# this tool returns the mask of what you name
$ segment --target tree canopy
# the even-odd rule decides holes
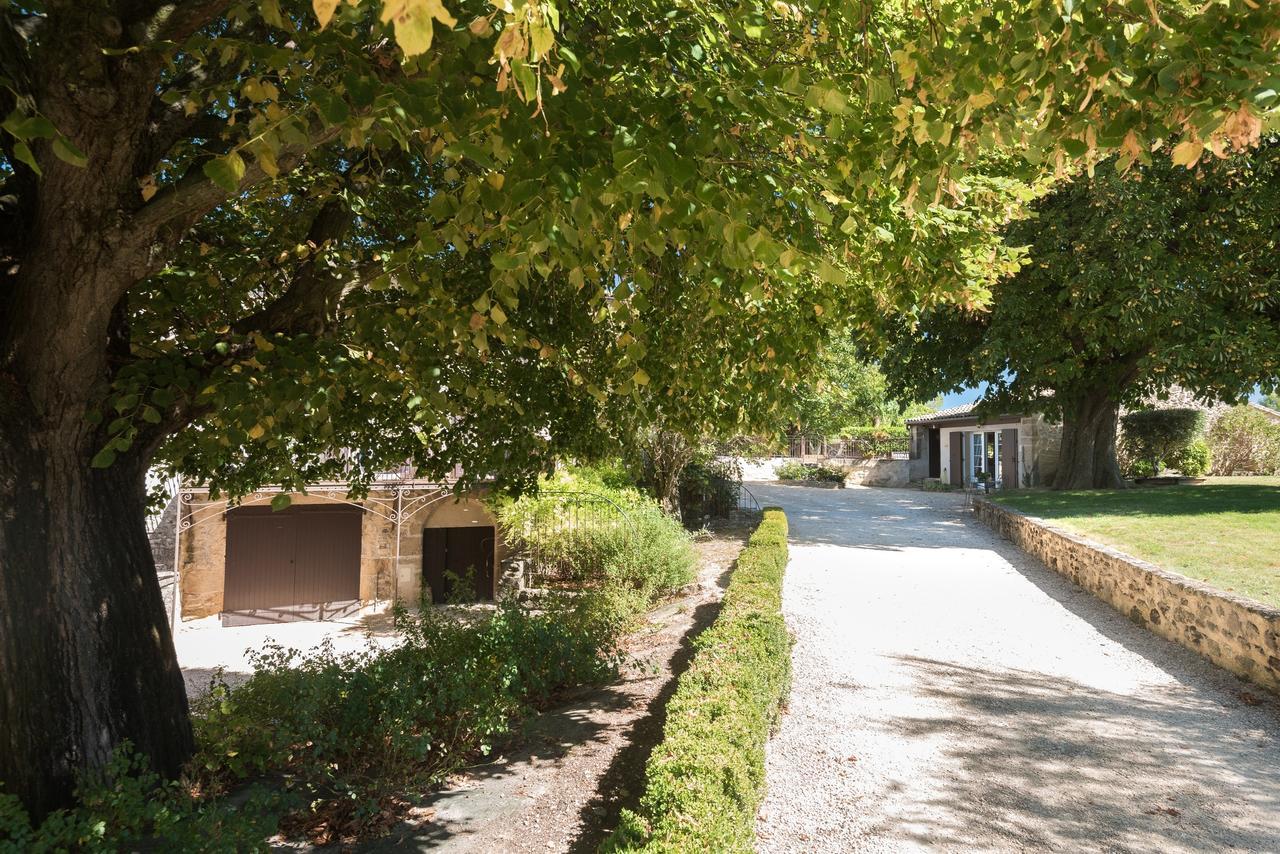
[[[1067,466],[1058,476],[1065,486],[1103,486],[1113,482],[1115,411],[1178,384],[1207,400],[1234,399],[1280,374],[1280,295],[1274,258],[1280,226],[1280,141],[1269,139],[1255,154],[1201,164],[1195,172],[1158,162],[1124,175],[1113,160],[1055,190],[1035,204],[1035,215],[1010,225],[1007,240],[1012,245],[1027,244],[1027,264],[996,288],[990,309],[944,306],[888,321],[885,359],[892,387],[919,395],[987,382],[983,405],[990,411],[1041,411],[1067,422],[1069,442],[1078,421],[1093,425],[1102,465]]]
[[[98,767],[125,737],[168,774],[190,750],[183,695],[142,530],[142,472],[158,458],[232,492],[341,474],[363,483],[377,467],[411,457],[428,476],[461,466],[523,484],[558,454],[604,441],[617,414],[634,412],[689,431],[775,401],[832,326],[905,307],[979,303],[1017,260],[997,229],[1030,197],[1026,184],[1113,151],[1128,160],[1193,164],[1204,154],[1253,145],[1276,106],[1276,21],[1269,5],[1237,0],[1198,7],[1183,3],[706,3],[389,0],[3,0],[0,20],[0,502],[17,510],[0,522],[3,608],[32,618],[0,629],[0,667],[34,674],[0,689],[0,779],[39,810],[67,799],[76,767]],[[360,451],[351,471],[332,456],[341,447]]]

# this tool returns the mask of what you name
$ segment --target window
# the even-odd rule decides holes
[[[985,437],[983,433],[976,432],[972,434],[971,473],[971,480],[978,481],[978,474],[985,470],[986,456]]]

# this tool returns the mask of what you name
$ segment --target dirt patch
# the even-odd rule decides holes
[[[696,543],[700,558],[699,579],[681,595],[650,613],[646,626],[626,640],[627,662],[619,679],[610,685],[576,692],[558,707],[528,720],[520,733],[492,762],[473,768],[451,780],[448,788],[425,798],[388,836],[360,847],[364,851],[398,851],[430,848],[452,852],[593,851],[616,823],[620,810],[635,803],[642,790],[644,762],[661,735],[665,706],[691,655],[690,639],[714,620],[732,565],[756,522],[752,518],[712,525]]]

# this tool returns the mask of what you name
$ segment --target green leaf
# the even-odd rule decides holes
[[[245,163],[237,152],[233,151],[224,156],[212,159],[206,162],[203,167],[204,174],[217,185],[230,192],[236,192],[245,173]]]
[[[3,128],[19,140],[27,140],[35,138],[52,138],[57,134],[53,123],[43,116],[25,116],[15,111],[4,120]]]
[[[344,124],[350,118],[350,109],[344,100],[328,89],[317,87],[313,93],[313,98],[320,115],[330,125]]]
[[[1080,157],[1084,155],[1088,152],[1088,146],[1084,141],[1077,139],[1064,139],[1062,142],[1062,147],[1067,154],[1072,157]]]
[[[52,147],[55,154],[58,158],[74,166],[83,168],[88,166],[88,156],[79,149],[64,136],[58,135],[53,140]]]
[[[818,267],[816,272],[821,280],[829,284],[838,285],[843,285],[847,282],[846,275],[824,258],[819,261]]]
[[[17,141],[14,145],[14,155],[17,160],[29,166],[38,176],[43,174],[31,150],[25,142],[21,141]]]
[[[287,493],[280,493],[272,498],[270,505],[273,511],[280,511],[289,507],[292,501],[291,496]]]
[[[110,467],[114,462],[117,456],[116,451],[109,446],[99,451],[91,460],[91,467],[99,469],[104,469]]]

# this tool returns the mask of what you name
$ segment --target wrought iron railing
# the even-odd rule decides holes
[[[797,458],[816,457],[824,459],[855,460],[891,458],[895,453],[907,453],[910,449],[910,436],[856,437],[830,438],[818,436],[796,436],[790,438],[790,455]]]
[[[710,518],[726,518],[738,512],[759,512],[761,507],[757,499],[741,481],[732,478],[714,477],[692,484],[682,484],[680,496],[681,516],[686,525],[692,525]]]
[[[509,544],[524,560],[526,582],[529,586],[546,588],[591,586],[605,577],[611,557],[619,552],[617,539],[634,536],[634,526],[623,507],[605,496],[585,491],[544,491],[529,503],[525,514],[503,529]]]

